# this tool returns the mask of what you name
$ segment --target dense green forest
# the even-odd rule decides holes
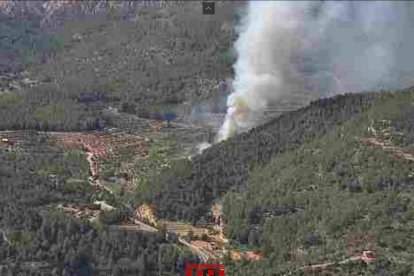
[[[176,247],[176,238],[171,234],[167,240],[163,233],[154,233],[126,232],[109,230],[102,224],[68,218],[55,208],[58,203],[70,203],[87,204],[93,201],[93,191],[87,182],[88,168],[82,152],[74,150],[63,151],[51,146],[46,135],[27,132],[21,150],[0,149],[0,183],[2,192],[0,203],[0,228],[1,232],[0,247],[0,275],[97,275],[102,272],[106,275],[156,275],[160,270],[166,275],[173,275],[177,271],[183,270],[185,261],[195,257],[186,252],[180,252]],[[119,216],[128,210],[121,210]]]
[[[40,28],[39,18],[23,9],[21,13],[27,12],[25,20],[4,15],[0,27],[0,58],[0,72],[17,74],[24,69],[29,78],[38,82],[35,87],[20,85],[19,89],[8,87],[0,95],[0,117],[5,119],[0,121],[0,129],[81,130],[101,129],[116,124],[101,111],[109,107],[116,108],[121,111],[147,117],[159,105],[176,105],[180,103],[208,99],[217,93],[219,82],[232,74],[232,64],[234,60],[231,44],[235,37],[234,31],[230,27],[235,19],[233,5],[229,3],[219,3],[220,11],[215,16],[199,18],[199,2],[187,3],[173,2],[160,8],[149,5],[136,7],[126,19],[122,15],[122,9],[113,9],[100,14],[102,20],[93,19],[96,14],[83,15],[69,9],[57,19],[60,24]],[[11,63],[6,60],[14,57]],[[18,92],[12,94],[6,92]]]
[[[412,163],[382,148],[364,145],[359,139],[372,136],[387,140],[394,149],[412,149],[413,137],[413,89],[389,93],[350,94],[316,101],[305,108],[284,115],[267,124],[212,147],[190,162],[178,161],[157,178],[160,183],[148,199],[160,209],[160,215],[194,222],[207,215],[206,211],[214,199],[220,198],[224,205],[224,212],[228,225],[227,234],[234,242],[263,250],[265,259],[257,263],[227,263],[227,269],[231,275],[244,275],[263,270],[263,275],[294,270],[300,265],[328,260],[339,260],[359,250],[372,249],[378,254],[379,260],[374,266],[350,265],[335,268],[337,275],[370,275],[377,272],[381,275],[409,275],[411,270],[410,222],[412,218],[411,195],[413,184]],[[105,226],[67,218],[52,208],[61,202],[90,203],[95,198],[89,185],[81,185],[73,179],[86,180],[89,172],[82,153],[75,150],[59,150],[52,146],[45,135],[28,131],[19,149],[1,149],[2,221],[2,268],[5,273],[33,270],[33,275],[39,275],[30,263],[52,268],[54,275],[79,275],[79,271],[106,271],[110,273],[144,273],[151,276],[160,266],[166,271],[177,272],[184,258],[191,258],[191,254],[178,253],[174,245],[174,235],[167,239],[163,234],[114,232],[107,230]],[[291,262],[291,250],[299,247],[306,251],[306,258],[298,262]],[[159,261],[158,253],[171,247],[172,257],[167,262]],[[227,155],[232,161],[223,166],[221,162]],[[214,172],[213,164],[218,164],[222,171]]]
[[[163,190],[154,192],[152,202],[158,206],[162,216],[195,222],[199,217],[208,216],[208,206],[220,196],[224,206],[224,213],[228,223],[227,235],[237,244],[244,244],[252,248],[260,248],[267,258],[258,263],[233,263],[231,275],[250,275],[261,271],[259,275],[284,275],[290,271],[294,275],[302,275],[298,267],[310,263],[322,263],[327,260],[338,261],[364,250],[376,250],[378,261],[372,266],[367,267],[358,263],[335,267],[332,275],[406,275],[410,275],[414,268],[411,261],[413,255],[411,243],[412,239],[412,192],[414,181],[412,166],[413,140],[414,89],[409,89],[392,93],[364,94],[351,94],[315,101],[305,108],[283,115],[271,122],[210,148],[192,161],[189,171],[172,173],[165,176],[165,184]],[[364,144],[360,139],[373,136],[372,130],[380,141],[386,140],[388,149]],[[292,261],[292,251],[299,248],[306,253],[301,261]],[[408,157],[395,155],[401,148],[410,153]]]
[[[143,202],[146,186],[151,187],[145,175],[155,173],[165,159],[162,145],[149,151],[150,161],[135,164],[141,171],[135,177],[140,189],[131,194],[96,194],[88,183],[89,169],[83,151],[58,149],[50,143],[49,135],[36,133],[31,130],[58,131],[103,130],[114,126],[126,131],[148,128],[147,122],[133,117],[127,123],[123,111],[146,118],[154,109],[171,117],[171,109],[166,108],[188,100],[209,98],[220,80],[231,73],[232,56],[230,46],[234,36],[231,26],[233,18],[231,5],[216,16],[199,21],[199,5],[194,4],[173,3],[160,7],[150,5],[138,6],[127,14],[116,8],[96,13],[92,2],[69,8],[44,22],[45,16],[36,13],[43,9],[33,1],[14,6],[10,14],[0,13],[0,129],[23,131],[17,147],[1,147],[0,182],[2,193],[0,217],[0,275],[145,275],[170,275],[183,274],[186,260],[199,261],[186,250],[178,247],[174,235],[133,232],[113,231],[106,228],[107,223],[121,220],[134,207],[133,202]],[[98,199],[103,199],[119,207],[120,211],[108,218],[102,217],[97,224],[69,218],[55,209],[60,203],[89,204]],[[102,164],[103,175],[117,169],[118,163]],[[121,111],[121,116],[107,112],[110,108]],[[78,6],[86,7],[85,11],[79,11]]]
[[[358,264],[335,268],[334,275],[411,275],[414,270],[412,261],[413,251],[412,236],[414,174],[412,161],[396,156],[382,148],[363,145],[358,138],[373,136],[367,130],[370,125],[381,133],[381,138],[390,140],[391,147],[404,148],[413,153],[413,130],[414,94],[412,90],[388,95],[379,99],[373,107],[361,115],[343,124],[334,126],[328,134],[321,135],[292,151],[287,151],[273,157],[269,163],[258,166],[251,172],[245,188],[241,191],[228,193],[223,200],[229,225],[228,233],[230,237],[255,246],[260,245],[264,253],[274,265],[272,271],[286,271],[291,264],[292,249],[301,248],[307,253],[302,262],[322,263],[326,260],[340,260],[361,250],[374,250],[378,256],[378,262],[373,266],[367,268]],[[268,275],[268,264],[259,267],[265,271],[262,275]],[[244,266],[244,271],[253,273],[254,267]]]
[[[55,26],[43,22],[41,16],[21,11],[24,20],[0,13],[0,130],[17,130],[18,144],[9,146],[10,140],[0,144],[0,275],[184,275],[186,261],[194,263],[201,261],[178,242],[175,234],[114,230],[111,226],[133,216],[134,208],[143,203],[156,205],[158,218],[183,221],[195,224],[211,219],[210,206],[217,201],[223,205],[223,217],[227,224],[226,233],[232,247],[260,250],[265,258],[257,262],[225,260],[227,275],[309,275],[301,268],[306,265],[342,260],[369,249],[375,252],[376,260],[370,265],[360,262],[336,265],[316,275],[345,275],[406,276],[414,274],[413,258],[414,120],[414,87],[398,91],[351,93],[313,101],[308,106],[282,115],[249,131],[212,146],[190,159],[180,143],[198,131],[194,128],[168,128],[160,133],[149,133],[148,117],[158,112],[157,119],[175,120],[175,107],[215,97],[221,80],[233,74],[234,51],[231,46],[235,38],[234,24],[238,19],[236,3],[220,2],[214,17],[200,17],[198,1],[187,5],[179,1],[160,7],[142,6],[130,13],[115,9],[91,16],[69,10],[55,18]],[[84,149],[57,148],[47,131],[107,133],[112,127],[122,132],[148,135],[148,159],[135,159],[132,147],[124,148],[118,160],[108,159],[100,162],[101,176],[108,185],[107,190],[98,192],[90,185],[90,169]],[[95,222],[68,217],[56,207],[60,204],[90,205],[97,200],[104,200],[118,209],[100,216]],[[130,161],[134,173],[129,190],[120,186],[121,167]]]
[[[370,106],[375,96],[369,93],[355,95],[351,94],[338,96],[334,98],[322,99],[311,103],[308,107],[289,113],[284,114],[275,120],[253,129],[248,133],[242,134],[222,143],[214,145],[208,149],[201,155],[194,158],[191,164],[192,170],[189,174],[180,177],[166,178],[164,188],[160,191],[153,194],[152,202],[159,207],[160,214],[167,217],[172,217],[192,221],[204,214],[213,200],[231,188],[242,186],[248,177],[249,169],[255,164],[268,162],[273,154],[297,147],[323,133],[330,131],[336,123],[340,123],[355,117]]]

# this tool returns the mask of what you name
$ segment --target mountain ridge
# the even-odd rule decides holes
[[[178,206],[183,207],[188,204],[188,199],[195,200],[193,196],[203,194],[202,203],[197,205],[193,200],[186,212],[180,210],[176,218],[193,220],[207,211],[202,206],[206,206],[217,196],[225,191],[230,187],[242,185],[243,181],[247,176],[247,172],[251,163],[262,163],[268,161],[274,153],[299,146],[306,139],[305,134],[311,136],[321,134],[326,131],[335,123],[348,120],[370,106],[376,94],[370,93],[356,94],[339,95],[333,98],[316,100],[306,107],[298,110],[286,113],[270,122],[252,129],[247,133],[240,134],[222,143],[215,145],[204,151],[202,155],[196,156],[193,160],[191,166],[196,172],[192,172],[189,177],[179,178],[175,181],[168,179],[163,190],[152,197],[152,203],[159,206],[160,214],[171,218],[173,210]],[[217,186],[213,188],[204,188],[209,190],[206,195],[201,192],[206,185],[205,181],[209,176],[213,178],[209,182]],[[238,149],[246,152],[254,150],[240,159],[236,157]],[[222,176],[225,180],[213,179],[215,174]],[[231,184],[230,175],[235,177],[236,184]],[[174,187],[180,187],[177,193],[170,191]],[[333,112],[337,107],[343,114]],[[163,207],[170,199],[174,202]],[[308,120],[307,116],[313,116],[312,120]],[[212,166],[211,170],[204,168]],[[280,143],[276,146],[270,146],[270,145]],[[313,126],[317,130],[311,130]]]

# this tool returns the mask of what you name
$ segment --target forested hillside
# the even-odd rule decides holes
[[[181,177],[172,177],[166,176],[164,188],[153,195],[152,202],[159,207],[160,215],[171,218],[177,218],[192,221],[205,214],[211,202],[231,188],[238,188],[246,182],[250,168],[254,165],[268,162],[272,156],[280,152],[299,147],[306,141],[310,141],[319,135],[331,131],[334,125],[342,123],[357,116],[371,105],[376,95],[369,93],[363,94],[351,94],[318,100],[306,107],[290,113],[286,113],[271,122],[253,129],[247,133],[239,135],[222,143],[214,145],[210,148],[204,151],[202,155],[196,156],[191,163],[191,168]]]
[[[201,16],[201,2],[192,1],[77,1],[56,6],[39,5],[36,1],[16,2],[9,7],[0,2],[0,275],[60,275],[69,276],[92,275],[185,275],[185,261],[194,263],[202,261],[204,256],[215,256],[225,263],[226,275],[344,275],[405,276],[414,275],[414,197],[414,87],[398,91],[349,93],[316,100],[305,107],[281,115],[264,124],[209,147],[199,154],[192,155],[199,142],[214,139],[212,129],[181,118],[201,108],[207,100],[216,101],[231,90],[231,84],[222,80],[233,77],[235,26],[240,20],[240,3],[228,1],[217,2],[215,16]],[[317,96],[300,90],[292,103],[280,102],[281,110],[300,105]],[[236,252],[256,252],[254,261],[237,261],[230,254]],[[208,247],[222,243],[208,253],[193,249],[203,243]],[[375,254],[372,262],[359,258],[363,251]],[[214,215],[212,205],[221,211]]]
[[[191,258],[190,254],[179,253],[174,242],[176,238],[171,234],[168,241],[163,233],[155,233],[127,232],[107,229],[104,224],[94,223],[79,219],[71,219],[55,208],[60,203],[90,204],[93,200],[93,191],[87,180],[89,173],[87,164],[82,152],[75,150],[59,150],[52,146],[45,135],[27,132],[18,149],[0,148],[0,186],[1,190],[0,211],[0,275],[101,275],[156,275],[159,271],[172,275],[184,269],[184,257]],[[122,216],[122,209],[118,216]]]
[[[353,263],[329,267],[334,275],[408,275],[412,272],[410,239],[412,214],[411,197],[413,182],[412,163],[413,159],[413,114],[414,90],[410,89],[395,92],[349,94],[316,101],[305,108],[286,114],[262,126],[213,146],[191,160],[179,160],[146,180],[152,182],[149,201],[157,207],[159,216],[195,222],[207,216],[211,204],[218,199],[222,203],[227,224],[226,233],[233,246],[261,249],[265,259],[256,263],[240,263],[226,260],[226,271],[232,275],[246,275],[260,271],[261,275],[283,275],[290,271],[291,275],[302,275],[304,265],[342,260],[366,250],[373,250],[377,257],[373,265]],[[128,216],[128,204],[114,201],[119,210],[114,217],[102,217],[99,224],[63,216],[55,207],[60,203],[90,204],[97,196],[87,181],[88,169],[83,152],[68,149],[60,150],[50,144],[50,136],[28,131],[19,145],[1,149],[1,183],[3,192],[1,229],[2,233],[2,272],[13,273],[20,271],[26,275],[41,275],[42,271],[56,275],[79,275],[80,271],[118,275],[133,275],[137,273],[155,276],[160,266],[165,273],[173,275],[182,269],[184,259],[192,256],[176,247],[176,236],[153,233],[127,232],[108,229],[105,225]],[[170,257],[161,262],[159,253]],[[122,195],[118,200],[130,198]]]
[[[303,275],[306,264],[321,264],[345,260],[366,250],[375,251],[376,261],[371,265],[352,262],[327,266],[326,270],[333,275],[410,275],[414,270],[412,263],[412,221],[413,217],[412,194],[414,183],[413,163],[414,159],[413,142],[414,88],[401,91],[373,94],[350,94],[329,99],[318,100],[307,107],[284,115],[272,122],[210,148],[202,155],[195,158],[184,174],[180,172],[166,176],[164,188],[151,199],[158,207],[162,216],[193,221],[208,215],[208,206],[220,197],[224,207],[224,216],[228,222],[227,235],[235,244],[261,249],[266,258],[260,263],[229,263],[230,275],[250,275],[258,273],[262,275]]]
[[[43,23],[42,6],[32,2],[17,4],[14,13],[1,15],[3,19],[0,25],[0,55],[4,56],[0,65],[0,73],[7,77],[11,74],[25,81],[21,82],[12,80],[5,83],[0,94],[0,117],[5,119],[0,122],[0,129],[14,129],[71,130],[100,129],[111,124],[111,119],[103,114],[102,110],[109,107],[145,117],[159,105],[175,107],[184,102],[195,102],[205,99],[211,99],[218,91],[219,82],[232,74],[232,65],[235,57],[231,46],[235,36],[232,26],[237,18],[234,5],[229,2],[218,3],[217,14],[207,17],[200,17],[201,2],[183,2],[149,1],[145,4],[111,1],[98,1],[89,3],[69,5],[49,18],[52,23]]]
[[[258,166],[251,172],[245,188],[238,192],[228,193],[223,200],[225,206],[224,211],[229,222],[228,235],[242,242],[261,247],[269,262],[256,265],[242,265],[231,275],[247,275],[261,271],[260,275],[281,275],[291,270],[293,276],[303,273],[297,266],[343,260],[364,250],[371,250],[375,252],[378,261],[369,266],[359,263],[336,265],[329,269],[332,275],[411,275],[414,271],[413,261],[413,204],[414,172],[413,167],[414,155],[413,138],[414,90],[410,89],[396,94],[382,95],[371,108],[359,116],[343,124],[334,126],[329,133],[317,137],[294,150],[290,150],[273,157],[269,163]]]
[[[185,261],[199,262],[187,249],[177,246],[175,234],[131,232],[106,228],[107,224],[124,220],[135,207],[129,200],[143,197],[147,185],[140,178],[165,164],[160,162],[166,153],[163,146],[148,151],[151,162],[139,161],[140,166],[151,164],[154,168],[142,169],[132,180],[140,185],[129,195],[115,195],[109,198],[115,202],[118,211],[99,217],[96,224],[84,219],[70,218],[57,207],[64,205],[89,207],[102,196],[89,183],[90,170],[84,149],[57,148],[49,135],[26,130],[65,131],[103,130],[116,126],[122,131],[139,133],[151,131],[156,132],[145,118],[155,112],[158,120],[171,120],[177,118],[177,106],[183,103],[208,99],[218,93],[218,82],[232,74],[231,65],[235,57],[231,47],[234,37],[233,24],[236,19],[233,4],[219,2],[217,15],[201,18],[201,3],[154,1],[79,1],[51,6],[39,1],[0,2],[0,130],[16,130],[16,132],[1,132],[0,149],[0,182],[2,193],[0,216],[0,275],[156,275],[160,273],[167,275],[183,274]],[[117,178],[114,172],[132,160],[126,159],[117,163],[113,161],[102,164],[102,177]],[[114,181],[112,187],[116,192],[123,191],[120,183]],[[135,158],[133,151],[122,155]],[[191,131],[191,135],[197,135],[197,131]]]

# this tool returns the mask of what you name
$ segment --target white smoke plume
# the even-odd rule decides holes
[[[205,150],[211,146],[211,144],[207,142],[203,142],[197,145],[197,150],[198,152],[196,153],[200,154]]]
[[[323,1],[319,2],[311,1],[251,1],[247,7],[247,13],[239,28],[239,37],[235,44],[238,58],[234,66],[235,74],[234,91],[228,98],[226,118],[218,134],[218,141],[224,140],[236,133],[247,130],[256,125],[262,120],[262,114],[268,105],[290,97],[296,93],[306,93],[318,97],[326,93],[330,94],[382,89],[392,89],[403,86],[414,76],[413,50],[414,46],[414,3],[401,1]]]

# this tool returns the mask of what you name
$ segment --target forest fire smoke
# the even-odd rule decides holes
[[[400,1],[369,1],[365,2],[323,1],[319,2],[313,1],[251,1],[248,5],[246,14],[239,27],[239,37],[235,44],[238,57],[234,65],[235,75],[233,94],[229,96],[227,104],[228,108],[225,120],[220,129],[217,140],[222,141],[237,133],[245,131],[258,124],[264,111],[269,104],[275,103],[296,93],[307,93],[316,98],[328,93],[332,94],[379,89],[393,89],[402,87],[414,74],[414,66],[410,59],[414,41],[411,28],[414,18],[414,3]]]

